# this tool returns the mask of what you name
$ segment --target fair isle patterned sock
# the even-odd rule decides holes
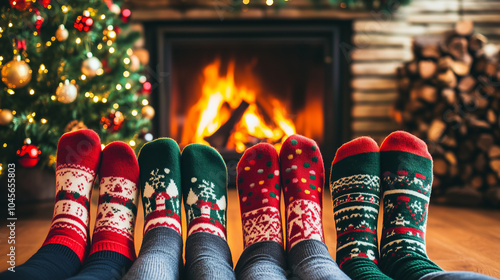
[[[82,263],[88,251],[89,229],[88,225],[90,217],[89,212],[91,191],[101,159],[101,149],[99,136],[93,130],[80,130],[64,134],[59,140],[57,152],[56,181],[56,194],[54,212],[51,226],[47,237],[42,246],[46,246],[50,244],[58,244],[66,246],[76,253]]]
[[[281,219],[280,210],[280,196],[281,190],[280,186],[279,161],[277,151],[272,145],[265,143],[260,143],[246,150],[239,162],[237,168],[237,187],[239,196],[242,224],[243,230],[244,248],[260,241],[274,241],[283,246]]]
[[[383,272],[394,279],[416,280],[429,273],[440,271],[442,270],[428,258],[426,253],[425,238],[426,224],[432,181],[432,158],[427,149],[425,142],[406,132],[398,131],[389,135],[384,141],[380,149],[381,172],[382,176],[381,181],[383,193],[384,220],[381,241],[381,259],[380,266]]]
[[[332,166],[330,177],[330,183],[337,236],[337,247],[336,260],[342,270],[352,279],[390,279],[380,271],[377,265],[378,259],[377,224],[380,199],[380,175],[379,147],[373,139],[368,137],[359,137],[343,145],[337,150]]]
[[[145,214],[144,234],[156,227],[165,227],[174,229],[180,236],[182,232],[181,219],[181,197],[180,199],[181,187],[180,152],[179,146],[173,139],[167,138],[160,138],[144,145],[139,154],[140,175],[142,194],[142,200]]]
[[[136,256],[134,246],[134,234],[135,220],[137,211],[139,168],[136,157],[132,149],[126,144],[122,142],[112,142],[103,149],[102,156],[102,161],[100,171],[99,201],[91,248],[90,256],[96,252],[105,251],[110,251],[118,253],[133,261]]]
[[[312,140],[300,135],[291,135],[283,144],[280,153],[280,169],[281,179],[283,183],[286,214],[287,252],[295,245],[302,240],[313,239],[324,242],[324,238],[322,222],[322,189],[324,185],[324,169],[323,160],[319,149],[316,143]]]
[[[226,216],[227,194],[227,171],[226,166],[220,154],[214,149],[208,146],[200,144],[192,144],[185,147],[182,152],[181,159],[182,192],[187,217],[188,231],[187,236],[197,232],[207,232],[219,236],[226,241]]]

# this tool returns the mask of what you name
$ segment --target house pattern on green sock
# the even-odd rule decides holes
[[[358,174],[341,178],[330,184],[331,192],[334,198],[333,203],[334,213],[337,235],[337,261],[340,267],[347,261],[353,258],[362,257],[367,258],[377,264],[378,255],[377,236],[377,223],[379,206],[380,182],[379,176],[366,174]]]
[[[143,201],[145,212],[145,219],[144,234],[153,228],[161,226],[171,228],[181,234],[182,229],[180,216],[181,208],[180,189],[173,179],[169,179],[170,169],[166,168],[155,168],[150,173],[150,177],[144,182],[143,187],[142,201]]]
[[[384,229],[382,234],[381,251],[382,258],[397,258],[414,254],[426,256],[425,237],[427,215],[432,179],[416,172],[400,171],[396,173],[384,172],[382,182],[384,190]]]
[[[208,232],[217,235],[226,240],[226,207],[227,203],[226,198],[226,187],[223,188],[223,192],[219,191],[220,187],[216,187],[214,183],[208,180],[192,177],[189,181],[193,184],[189,189],[185,202],[185,206],[187,215],[188,232],[188,236],[196,232]]]

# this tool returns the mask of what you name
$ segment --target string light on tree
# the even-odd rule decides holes
[[[76,86],[69,82],[70,81],[66,79],[64,83],[60,83],[56,91],[57,100],[62,103],[70,103],[74,101],[76,99],[77,95],[77,90]]]
[[[24,61],[22,61],[20,55],[16,55],[13,60],[5,64],[2,69],[2,81],[10,88],[21,88],[27,85],[30,81],[32,77],[32,71],[29,65]]]

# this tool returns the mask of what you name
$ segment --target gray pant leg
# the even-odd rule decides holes
[[[186,243],[185,257],[186,261],[184,273],[185,279],[194,279],[198,280],[211,279],[235,279],[235,275],[233,271],[233,267],[231,253],[228,244],[220,237],[216,235],[204,232],[198,232],[192,234],[187,238]]]
[[[342,271],[340,269],[329,253],[326,245],[321,241],[309,239],[310,240],[304,240],[296,244],[290,251],[287,256],[288,264],[293,274],[291,279],[302,279],[313,280],[326,279],[349,280],[351,279]]]
[[[245,249],[239,259],[235,269],[236,278],[242,280],[283,279],[287,279],[285,253],[282,245],[274,241],[262,241],[253,244]]]
[[[127,273],[122,279],[125,280],[132,280],[171,279],[180,279],[180,273],[182,269],[183,262],[182,257],[182,237],[175,231],[169,228],[163,227],[157,227],[147,232],[144,237],[139,255]]]

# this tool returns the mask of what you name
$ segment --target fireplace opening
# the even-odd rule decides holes
[[[157,69],[158,86],[152,97],[158,113],[155,125],[158,137],[173,137],[183,147],[192,143],[203,143],[216,148],[226,161],[231,184],[235,182],[236,165],[244,150],[260,142],[271,143],[279,151],[282,143],[288,136],[297,133],[315,140],[323,152],[326,168],[333,158],[334,151],[347,136],[349,116],[346,82],[345,60],[339,48],[342,38],[342,24],[280,23],[257,24],[252,22],[184,23],[175,22],[170,25],[153,24],[145,27],[147,32],[153,32],[157,35],[148,43],[154,61],[158,61]]]

